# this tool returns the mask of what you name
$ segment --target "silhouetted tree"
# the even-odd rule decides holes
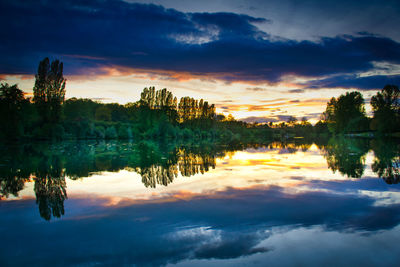
[[[144,88],[141,94],[140,105],[148,108],[151,110],[159,110],[166,114],[170,122],[174,123],[177,122],[177,100],[175,96],[165,88],[160,90],[155,91],[155,87]]]
[[[215,112],[215,108],[214,104],[210,105],[209,105],[207,101],[203,101],[203,98],[199,101],[187,96],[186,97],[182,97],[178,105],[178,112],[180,120],[180,122],[186,122],[197,119],[205,120],[210,119],[214,119],[216,115]]]
[[[296,117],[292,116],[290,116],[287,120],[288,125],[291,127],[293,127],[297,122],[298,121]]]
[[[327,105],[324,115],[325,118],[328,123],[329,130],[334,133],[339,133],[352,132],[363,131],[368,130],[368,121],[365,114],[364,100],[361,93],[355,91],[353,92],[348,92],[344,95],[342,95],[338,98],[331,98]]]
[[[37,107],[40,115],[45,123],[58,123],[61,118],[61,106],[64,101],[65,97],[65,87],[66,81],[63,76],[63,63],[58,60],[55,60],[50,63],[49,59],[47,57],[39,63],[38,71],[35,77],[36,78],[35,83],[33,90],[34,96],[33,100]]]
[[[66,121],[78,121],[86,119],[89,120],[94,120],[95,118],[95,112],[97,107],[101,105],[101,104],[93,101],[89,99],[83,99],[71,98],[67,100],[66,100],[63,105],[63,113]]]
[[[371,124],[371,128],[380,132],[395,132],[400,130],[400,91],[398,86],[392,85],[386,85],[381,91],[371,98],[371,104],[374,114]]]
[[[99,121],[110,121],[111,119],[111,111],[108,107],[104,105],[100,105],[96,110],[95,115],[95,119]]]
[[[1,134],[5,137],[9,139],[18,138],[23,132],[23,109],[24,105],[28,105],[30,103],[24,98],[24,94],[22,90],[20,90],[16,84],[11,86],[6,83],[0,85],[0,115],[1,113],[0,122],[0,126]]]
[[[329,133],[328,126],[327,122],[320,120],[315,124],[314,128],[314,132],[315,130],[316,135],[320,135]]]

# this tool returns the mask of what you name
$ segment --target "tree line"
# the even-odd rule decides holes
[[[211,134],[201,131],[212,127],[216,117],[215,106],[202,99],[198,100],[190,97],[182,97],[179,102],[167,89],[157,90],[153,87],[145,88],[142,93],[139,101],[125,105],[115,104],[105,104],[86,99],[80,99],[72,98],[65,101],[66,85],[66,80],[63,76],[63,63],[57,60],[51,62],[47,57],[39,63],[33,90],[33,98],[26,98],[23,91],[19,89],[17,85],[1,84],[0,89],[1,128],[0,139],[114,139],[167,138],[187,138],[195,136],[202,137],[214,137],[215,133]]]
[[[168,140],[173,139],[182,139],[188,142],[194,140],[202,140],[230,142],[249,141],[254,142],[273,136],[267,125],[249,124],[237,121],[231,116],[226,117],[216,113],[215,105],[207,102],[202,99],[198,100],[188,96],[178,99],[166,89],[157,90],[153,87],[144,88],[138,101],[123,105],[115,103],[106,104],[87,99],[65,99],[66,87],[66,80],[63,76],[63,63],[57,60],[51,62],[47,57],[39,63],[33,90],[33,98],[26,97],[23,91],[19,89],[17,85],[0,84],[0,110],[2,115],[0,119],[0,140],[55,140],[78,139],[133,139],[137,140],[150,139]]]
[[[347,133],[359,133],[371,131],[379,135],[396,133],[400,131],[400,91],[398,86],[394,85],[386,85],[382,90],[372,97],[370,102],[373,113],[373,117],[367,117],[365,109],[365,102],[361,93],[356,91],[347,93],[338,97],[339,98],[332,97],[328,103],[325,112],[322,114],[321,123],[325,123],[329,131],[334,134]]]
[[[47,57],[39,63],[33,90],[33,98],[27,98],[17,85],[0,84],[0,140],[43,140],[88,139],[162,139],[205,140],[234,143],[255,143],[273,139],[285,139],[297,136],[312,138],[323,136],[372,132],[377,135],[391,135],[399,132],[400,118],[399,88],[394,85],[387,85],[371,99],[373,118],[366,117],[364,97],[358,92],[349,92],[336,98],[331,98],[320,120],[314,127],[306,118],[299,120],[290,116],[286,122],[262,124],[237,121],[230,115],[216,114],[215,106],[202,99],[198,100],[188,96],[178,99],[167,89],[156,90],[154,87],[144,88],[138,101],[123,105],[115,103],[106,104],[87,99],[72,98],[65,100],[66,80],[63,76],[63,63],[57,60],[51,61]]]

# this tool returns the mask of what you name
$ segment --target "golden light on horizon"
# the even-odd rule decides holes
[[[238,82],[229,84],[216,80],[200,80],[195,76],[185,79],[166,79],[155,73],[147,73],[143,70],[133,73],[128,70],[110,68],[103,75],[79,76],[66,76],[67,82],[66,98],[88,98],[105,103],[116,103],[125,104],[129,102],[135,102],[140,98],[140,94],[144,87],[154,86],[158,89],[166,88],[174,94],[177,98],[189,96],[216,104],[216,111],[226,115],[231,114],[238,120],[254,117],[254,121],[263,122],[261,121],[284,122],[288,116],[295,116],[299,121],[305,116],[313,125],[317,122],[321,113],[325,110],[326,104],[331,96],[338,96],[347,90],[340,89],[323,89],[298,93],[288,93],[294,85],[286,81],[276,85],[259,85],[250,83]],[[32,90],[34,83],[34,75],[2,75],[2,81],[12,84],[17,83],[27,96],[32,96]],[[370,107],[366,104],[367,113],[370,113]],[[256,90],[248,90],[255,86]]]

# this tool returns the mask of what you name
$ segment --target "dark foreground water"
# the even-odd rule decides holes
[[[400,192],[399,188],[400,148],[398,141],[382,140],[351,140],[342,139],[314,144],[301,141],[248,146],[239,145],[221,146],[207,144],[187,145],[144,143],[97,143],[91,142],[51,144],[1,145],[0,165],[0,266],[45,266],[72,265],[77,266],[138,265],[222,266],[226,265],[247,266],[328,266],[397,266],[400,261]]]

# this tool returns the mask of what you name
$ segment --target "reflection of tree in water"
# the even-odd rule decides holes
[[[130,164],[133,170],[141,175],[142,179],[142,183],[147,187],[155,188],[157,184],[166,186],[171,183],[172,183],[178,172],[175,164],[176,160],[176,149],[169,150],[165,144],[159,145],[152,143],[145,143],[143,142],[138,145],[135,150],[138,154],[135,156],[136,160]]]
[[[179,155],[179,159],[178,164],[180,173],[184,176],[188,177],[199,173],[203,174],[208,171],[209,171],[210,167],[214,169],[216,164],[216,156],[212,154],[206,154],[208,153],[200,154],[195,154],[186,150],[187,149],[181,149]]]
[[[34,185],[34,189],[36,196],[36,202],[39,207],[40,214],[44,219],[49,220],[53,217],[59,217],[64,214],[64,201],[67,197],[66,188],[64,162],[66,160],[63,156],[64,149],[63,146],[38,144],[30,145],[15,145],[3,147],[3,152],[0,156],[0,189],[0,197],[7,197],[10,195],[18,196],[19,191],[23,189],[26,182],[31,181],[33,176]]]
[[[371,145],[375,155],[374,161],[372,165],[372,170],[388,184],[398,184],[400,181],[400,148],[398,144],[391,140],[373,140]]]
[[[323,148],[323,154],[327,161],[328,167],[334,172],[338,171],[343,175],[353,178],[360,178],[363,174],[365,167],[365,156],[369,149],[369,145],[367,140],[359,139],[347,139],[343,138],[333,139],[333,138],[329,141],[328,145]]]
[[[1,156],[0,179],[0,200],[4,197],[7,198],[11,195],[18,196],[18,192],[22,190],[24,187],[25,182],[29,181],[31,172],[29,168],[24,168],[23,166],[29,165],[32,163],[26,161],[25,154],[25,148],[16,146],[8,146],[6,147],[1,147],[2,154]]]
[[[24,188],[24,185],[27,180],[16,175],[14,175],[6,177],[4,175],[0,180],[0,199],[4,198],[8,198],[10,194],[15,195],[13,196],[18,196],[18,192]]]
[[[383,178],[384,181],[388,184],[398,184],[400,181],[400,156],[389,161],[387,161],[375,160],[373,164],[372,165],[372,170],[376,173],[377,173],[379,177]]]
[[[65,189],[65,177],[76,179],[89,176],[102,171],[118,171],[124,169],[136,171],[142,176],[142,181],[146,187],[156,187],[157,184],[166,186],[174,181],[180,171],[183,176],[189,176],[199,173],[204,173],[215,166],[215,159],[219,152],[222,156],[228,148],[224,148],[213,146],[196,146],[182,147],[167,143],[142,142],[138,144],[115,142],[92,143],[84,142],[67,142],[55,144],[42,144],[22,145],[15,147],[5,146],[5,153],[0,156],[0,162],[5,164],[0,166],[0,190],[1,196],[7,197],[11,194],[17,196],[19,191],[23,189],[25,182],[29,180],[31,176],[35,178],[35,191],[42,215],[47,218],[52,215],[57,218],[63,214],[63,202],[66,198]]]
[[[150,165],[152,166],[141,168],[136,168],[135,171],[141,175],[143,184],[147,187],[155,188],[157,184],[166,186],[171,183],[173,182],[174,178],[176,178],[178,174],[177,166],[175,165],[166,166],[158,165]]]
[[[41,217],[47,220],[51,220],[51,215],[58,218],[64,215],[64,200],[67,199],[66,186],[65,177],[56,177],[46,176],[46,177],[35,178],[35,184],[34,188],[36,196],[36,202],[39,206],[39,210]]]
[[[280,153],[296,153],[299,149],[303,152],[306,152],[311,147],[312,143],[305,139],[295,139],[290,142],[284,141],[286,142],[272,142],[267,146],[271,149],[280,149]]]
[[[73,145],[69,146],[65,151],[69,158],[65,162],[64,166],[66,171],[65,175],[72,179],[77,179],[81,177],[86,177],[90,176],[90,172],[94,170],[90,167],[95,165],[95,155],[96,153],[94,144],[80,143],[80,142]],[[72,154],[70,156],[67,154]]]
[[[312,145],[309,141],[300,139],[289,142],[274,142],[266,145],[256,144],[249,145],[239,144],[224,146],[213,144],[179,145],[167,142],[163,144],[151,142],[134,143],[112,142],[78,142],[50,144],[43,143],[24,145],[12,145],[0,147],[3,153],[0,154],[0,198],[13,195],[18,196],[18,192],[23,189],[24,185],[27,181],[35,181],[34,189],[41,216],[47,220],[64,215],[64,202],[67,197],[65,176],[74,179],[90,176],[94,173],[105,171],[118,171],[124,169],[135,171],[141,175],[143,184],[147,187],[155,188],[158,184],[166,186],[172,183],[179,173],[185,177],[205,173],[216,166],[216,159],[224,156],[232,151],[242,150],[248,148],[263,149],[267,148],[278,149],[284,153],[293,153],[300,150],[305,151]],[[364,171],[365,155],[369,148],[369,142],[364,140],[342,138],[316,143],[322,151],[330,169],[351,177],[361,177]],[[388,183],[399,183],[399,145],[384,141],[375,140],[371,142],[376,157],[371,168]]]
[[[155,188],[157,184],[166,186],[171,183],[178,176],[178,172],[180,172],[182,176],[188,177],[199,173],[203,174],[211,168],[215,168],[215,163],[216,155],[206,153],[196,154],[196,152],[192,152],[193,148],[181,148],[177,149],[174,149],[173,152],[169,153],[169,157],[166,161],[162,159],[166,157],[161,157],[161,161],[155,164],[151,164],[145,159],[155,158],[151,151],[147,150],[142,153],[142,167],[136,167],[134,170],[141,175],[143,184],[147,187]]]
[[[61,159],[56,156],[51,157],[44,157],[39,164],[37,171],[35,173],[36,178],[34,179],[35,181],[34,189],[36,196],[36,203],[38,204],[41,217],[46,220],[50,220],[51,216],[59,218],[64,214],[64,200],[67,199],[66,184],[64,172]]]

